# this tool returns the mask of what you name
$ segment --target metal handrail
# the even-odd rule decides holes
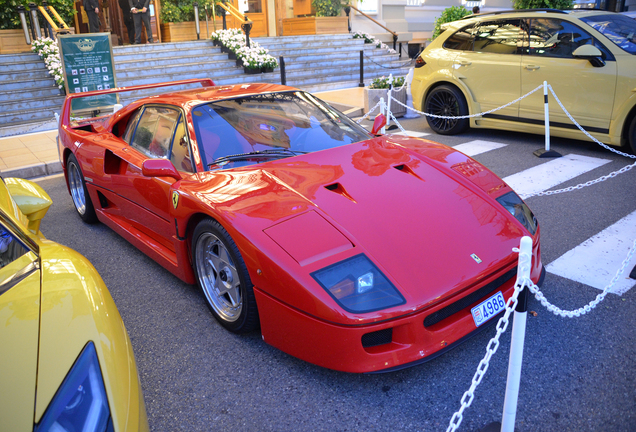
[[[350,9],[353,9],[363,16],[370,20],[391,34],[393,39],[393,49],[396,50],[396,48],[398,37],[397,33],[389,29],[385,26],[379,22],[363,12],[354,6],[349,3],[344,9],[347,15],[348,19],[348,27],[351,32],[351,24],[349,15]],[[401,56],[401,49],[400,54]]]
[[[231,14],[233,16],[243,22],[248,22],[252,23],[252,22],[247,16],[243,14],[231,4],[230,3],[226,3],[222,1],[216,4],[221,7]]]
[[[56,31],[59,29],[53,22],[50,18],[48,14],[45,10],[47,8],[52,14],[60,24],[62,29],[69,30],[68,25],[64,22],[62,18],[57,12],[54,7],[43,2],[41,7],[39,5],[39,10],[51,25]]]

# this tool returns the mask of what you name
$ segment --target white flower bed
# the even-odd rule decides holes
[[[365,43],[370,43],[374,44],[378,48],[385,49],[389,51],[389,53],[393,54],[397,53],[397,52],[373,36],[367,33],[359,31],[355,31],[357,32],[353,32],[353,38],[361,38],[365,40]]]
[[[32,42],[31,50],[43,58],[50,75],[54,77],[56,83],[61,90],[64,86],[64,77],[57,42],[48,37],[46,38],[38,38]]]
[[[272,56],[268,54],[268,50],[262,47],[252,39],[250,39],[250,47],[246,47],[246,38],[240,29],[228,29],[226,30],[219,30],[211,34],[211,39],[219,41],[224,46],[236,54],[237,58],[242,60],[244,67],[251,69],[270,68],[274,68],[278,66],[278,61]]]

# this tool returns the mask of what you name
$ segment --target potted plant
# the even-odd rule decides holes
[[[364,109],[366,113],[379,102],[380,98],[384,98],[385,103],[388,102],[388,93],[390,86],[389,81],[389,77],[382,76],[373,80],[369,87],[365,87],[364,96]],[[392,87],[392,98],[404,104],[406,104],[407,97],[406,86],[404,86],[405,77],[397,77],[393,79]],[[400,117],[406,114],[406,108],[396,103],[392,103],[390,107],[391,111],[395,117]]]

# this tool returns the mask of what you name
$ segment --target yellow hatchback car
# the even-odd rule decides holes
[[[148,431],[148,425],[144,403],[130,340],[112,298],[97,271],[84,257],[68,248],[45,239],[39,229],[41,220],[52,203],[45,191],[35,183],[21,179],[0,178],[0,431],[14,432],[29,431]]]
[[[636,21],[624,15],[603,11],[579,10],[565,11],[545,9],[471,15],[446,25],[443,32],[418,57],[412,85],[414,107],[431,114],[453,116],[482,113],[507,104],[539,86],[545,81],[549,83],[567,110],[580,125],[600,141],[615,146],[628,146],[636,153]],[[439,134],[457,134],[470,127],[502,129],[544,134],[544,92],[539,90],[521,101],[489,114],[469,119],[446,119],[427,117],[430,127]],[[587,139],[568,118],[551,96],[549,100],[550,132],[557,136],[578,139]]]

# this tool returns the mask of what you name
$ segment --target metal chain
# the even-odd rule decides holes
[[[391,118],[399,128],[401,131],[402,132],[406,134],[406,131],[402,126],[397,120],[393,114],[393,112],[389,112],[389,114]]]
[[[388,67],[378,63],[374,61],[370,57],[365,54],[364,53],[364,57],[365,57],[372,63],[382,68],[391,70],[404,68],[405,67],[415,62],[416,59],[412,59],[408,61],[406,61],[402,64],[400,66]]]
[[[610,290],[616,283],[625,270],[627,266],[631,261],[636,251],[636,240],[635,238],[633,245],[625,259],[624,259],[620,268],[616,273],[614,277],[601,293],[597,295],[595,299],[583,307],[570,311],[563,310],[549,302],[539,288],[530,281],[529,282],[528,286],[530,290],[535,296],[538,301],[551,312],[562,317],[566,317],[571,318],[580,316],[590,312],[593,309],[604,299]]]
[[[520,97],[504,105],[481,113],[469,115],[457,116],[444,116],[436,115],[424,112],[408,106],[399,101],[396,101],[398,104],[419,114],[431,117],[445,119],[465,119],[479,117],[492,113],[507,107],[516,103],[543,88],[543,85],[540,86]]]
[[[531,197],[540,196],[546,196],[568,192],[584,188],[585,187],[593,185],[615,177],[632,169],[636,167],[636,161],[634,164],[628,165],[620,169],[609,174],[593,180],[573,186],[557,190],[551,191],[547,191],[539,192],[532,194],[522,195],[522,199],[527,199]]]
[[[489,342],[486,349],[486,354],[478,365],[470,387],[464,394],[461,399],[461,407],[452,417],[446,432],[454,432],[460,425],[463,419],[463,411],[470,406],[474,398],[474,393],[476,388],[480,383],[488,368],[490,359],[496,352],[499,346],[499,338],[507,329],[509,322],[509,316],[516,307],[518,302],[518,297],[520,293],[527,284],[526,280],[518,278],[515,284],[513,295],[508,299],[504,316],[500,318],[496,326],[497,333]],[[531,256],[520,252],[517,247],[512,250],[519,253],[519,269],[518,274],[523,274],[528,271],[531,264]]]
[[[583,127],[579,125],[576,121],[566,109],[560,101],[551,85],[548,84],[548,88],[559,105],[569,119],[573,122],[576,127],[586,135],[590,139],[604,148],[610,151],[625,157],[636,159],[636,155],[632,155],[624,153],[612,148],[601,142],[588,133]]]
[[[363,121],[368,117],[369,117],[371,113],[375,111],[375,109],[379,106],[382,101],[382,99],[372,108],[362,117],[355,122],[358,124],[359,124]]]

